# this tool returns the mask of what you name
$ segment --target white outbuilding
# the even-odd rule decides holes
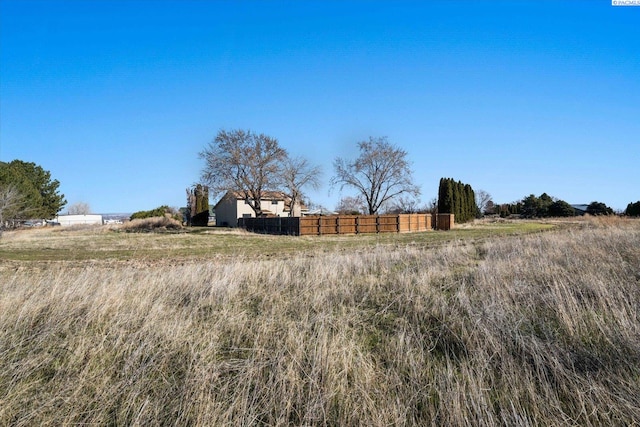
[[[55,217],[55,222],[57,222],[62,226],[68,226],[89,224],[96,225],[103,225],[103,220],[102,215],[96,214],[88,214],[86,215],[59,215]]]

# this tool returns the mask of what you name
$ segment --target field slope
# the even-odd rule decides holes
[[[0,243],[0,425],[295,425],[627,425],[640,423],[640,221],[588,220],[576,225],[556,227],[543,233],[533,225],[482,225],[447,233],[309,239],[231,234],[210,235],[194,233],[143,236],[100,231],[34,233],[4,236]]]

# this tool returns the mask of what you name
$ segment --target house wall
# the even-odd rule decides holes
[[[233,198],[225,198],[218,203],[215,207],[216,225],[221,226],[237,227],[237,201]]]
[[[275,204],[270,200],[262,200],[261,203],[261,208],[264,212],[266,210],[277,216],[284,217],[288,217],[290,212],[284,212],[285,204],[283,200],[278,200]]]

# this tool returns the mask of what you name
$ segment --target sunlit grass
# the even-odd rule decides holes
[[[465,225],[450,231],[436,231],[416,233],[391,233],[329,236],[306,236],[302,237],[261,235],[235,230],[208,228],[187,228],[180,231],[152,233],[130,233],[120,228],[106,227],[75,230],[56,229],[42,230],[25,230],[5,234],[0,241],[0,260],[29,261],[68,261],[145,259],[152,260],[171,260],[229,257],[278,257],[319,251],[354,250],[368,248],[374,245],[432,245],[459,239],[479,239],[499,235],[516,235],[552,229],[554,225],[546,223],[520,221],[514,222],[478,223],[470,226]]]
[[[140,249],[150,254],[168,252],[166,264],[137,253],[130,259],[90,259],[84,262],[56,261],[0,261],[0,298],[0,425],[374,425],[635,425],[640,418],[640,221],[589,219],[543,232],[536,226],[512,224],[477,224],[448,233],[304,238],[236,234],[136,235],[91,230],[69,233],[40,233],[14,235],[2,242],[4,254],[16,247],[72,251],[76,244],[57,237],[73,235],[94,253]],[[198,258],[172,257],[171,253],[214,240]],[[306,250],[286,252],[295,242]]]

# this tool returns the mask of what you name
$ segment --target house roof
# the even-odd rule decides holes
[[[263,194],[262,200],[267,201],[286,201],[288,198],[284,192],[278,191],[264,191]],[[244,194],[238,191],[234,191],[232,192],[227,192],[224,196],[234,197],[238,200],[244,200],[245,198]]]
[[[290,210],[290,199],[284,192],[278,191],[265,191],[261,200],[264,201],[283,201],[285,205],[285,211]],[[245,198],[244,194],[238,191],[229,191],[215,204],[214,209],[224,200],[230,198],[234,198],[237,200],[244,200]],[[309,210],[305,205],[301,204],[300,206],[302,211]],[[262,211],[266,212],[265,210]]]
[[[327,209],[320,207],[322,208],[314,209],[316,210],[306,212],[306,215],[320,215],[324,216],[331,215],[337,215],[337,212],[331,211]]]
[[[586,212],[589,205],[587,204],[571,204],[570,206],[577,210],[581,211]]]

